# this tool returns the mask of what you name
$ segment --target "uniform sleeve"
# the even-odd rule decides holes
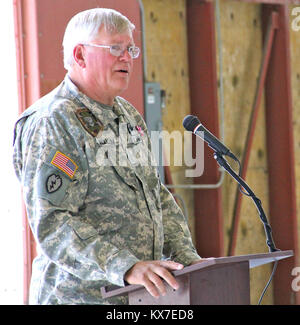
[[[184,265],[188,265],[192,262],[201,258],[198,254],[193,244],[190,232],[185,218],[181,210],[174,199],[174,198],[165,186],[161,183],[161,189],[160,194],[162,213],[163,222],[164,230],[164,255],[169,256],[173,260],[183,264]]]
[[[43,118],[23,132],[22,143],[22,172],[21,177],[28,218],[39,249],[53,262],[66,271],[84,280],[107,280],[112,283],[120,286],[124,286],[123,274],[139,260],[124,247],[117,247],[112,243],[103,239],[97,230],[89,222],[87,217],[81,216],[80,212],[84,205],[84,201],[88,188],[88,165],[84,151],[75,141],[69,130],[56,118]]]

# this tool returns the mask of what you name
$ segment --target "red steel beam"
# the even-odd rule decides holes
[[[274,277],[274,304],[300,304],[299,293],[294,292],[291,287],[291,283],[293,279],[291,274],[292,270],[295,266],[299,266],[299,255],[297,229],[296,196],[295,183],[294,152],[292,114],[291,74],[290,57],[290,45],[289,30],[290,26],[289,15],[289,5],[283,5],[273,6],[267,5],[262,5],[262,19],[264,31],[266,30],[267,20],[270,14],[274,10],[278,12],[278,21],[279,27],[276,31],[272,52],[267,75],[265,88],[266,120],[267,149],[269,180],[269,210],[271,224],[273,231],[273,237],[277,247],[282,250],[291,249],[294,251],[294,257],[280,262]]]
[[[249,161],[251,149],[253,141],[257,118],[259,110],[264,89],[267,71],[270,58],[271,54],[272,46],[276,28],[278,28],[278,14],[273,11],[268,19],[268,23],[267,34],[265,38],[264,46],[263,55],[257,87],[252,111],[249,124],[244,153],[242,160],[241,167],[241,177],[245,180]],[[238,188],[236,192],[233,219],[232,218],[231,234],[229,243],[228,254],[229,256],[234,255],[237,241],[238,228],[239,224],[242,198],[242,194]]]
[[[187,9],[188,49],[189,69],[191,110],[191,114],[198,116],[201,121],[210,131],[218,136],[219,132],[217,90],[216,54],[214,5],[211,3],[205,3],[194,0],[186,1]],[[222,256],[224,251],[223,232],[222,211],[221,188],[215,189],[208,189],[194,190],[196,248],[202,257],[215,256]],[[204,166],[204,171],[203,175],[195,180],[195,183],[202,184],[213,184],[217,183],[220,177],[220,173],[217,164],[213,158],[213,152],[205,145]]]

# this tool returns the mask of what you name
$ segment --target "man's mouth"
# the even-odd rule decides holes
[[[129,70],[125,69],[120,69],[118,70],[115,71],[121,73],[125,74],[129,74]]]

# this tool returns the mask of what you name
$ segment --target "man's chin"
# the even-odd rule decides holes
[[[128,89],[128,87],[129,83],[126,83],[126,85],[121,85],[123,86],[116,87],[116,92],[119,94],[117,95],[121,94]]]

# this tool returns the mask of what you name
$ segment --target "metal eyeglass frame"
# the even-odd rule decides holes
[[[137,59],[140,53],[140,48],[135,46],[129,46],[125,49],[121,49],[122,48],[118,45],[103,45],[87,43],[83,43],[80,45],[95,47],[103,48],[107,48],[110,49],[110,53],[114,56],[118,57],[124,54],[125,51],[127,50],[130,55],[132,59]],[[115,47],[119,47],[121,48],[119,50],[114,48]]]

